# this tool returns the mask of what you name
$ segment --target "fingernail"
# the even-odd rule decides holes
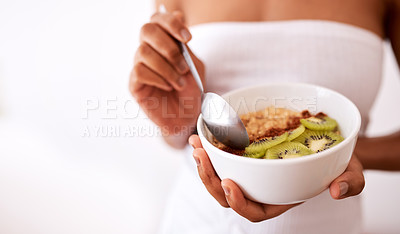
[[[191,37],[191,35],[189,31],[185,29],[182,29],[180,32],[181,35],[185,42],[188,41]]]
[[[197,166],[201,166],[199,165],[201,164],[199,158],[193,155],[195,161]]]
[[[188,68],[189,70],[189,68],[185,60],[183,60],[179,63],[178,67],[180,71],[185,72]]]
[[[340,192],[340,197],[344,195],[348,192],[349,187],[348,183],[344,182],[340,182],[339,184]]]
[[[222,185],[223,190],[226,196],[229,196],[230,194],[230,188],[226,186]]]
[[[178,80],[178,86],[180,87],[184,87],[186,83],[186,82],[184,78],[185,77],[180,77]]]

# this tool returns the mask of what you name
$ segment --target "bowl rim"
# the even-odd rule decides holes
[[[328,88],[317,85],[305,83],[293,82],[279,82],[275,83],[271,83],[267,84],[257,85],[248,86],[230,91],[221,96],[225,99],[235,93],[262,87],[285,86],[291,86],[302,87],[315,88],[330,92],[347,101],[350,105],[355,111],[356,117],[355,115],[356,121],[355,127],[351,131],[348,137],[347,137],[339,144],[331,148],[318,153],[311,154],[306,156],[307,157],[290,158],[282,160],[265,160],[258,158],[252,158],[240,156],[230,153],[224,151],[216,147],[210,142],[205,137],[201,127],[203,124],[206,128],[202,118],[202,114],[199,115],[197,122],[197,131],[202,143],[207,145],[207,148],[214,149],[219,152],[218,156],[219,155],[225,158],[235,160],[252,164],[295,164],[319,159],[333,155],[337,151],[343,148],[357,137],[359,131],[361,126],[361,115],[358,109],[354,103],[349,99],[342,94],[338,92]],[[201,140],[204,139],[204,142]]]

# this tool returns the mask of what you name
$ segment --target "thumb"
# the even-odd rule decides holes
[[[333,199],[343,199],[348,197],[357,195],[362,192],[365,185],[365,182],[363,172],[363,168],[360,162],[354,154],[345,172],[333,181],[330,186],[330,193]]]

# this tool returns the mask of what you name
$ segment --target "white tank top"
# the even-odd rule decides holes
[[[231,90],[249,85],[287,81],[311,83],[327,87],[343,94],[352,100],[360,110],[362,118],[362,129],[360,134],[364,134],[368,121],[368,116],[381,82],[383,51],[383,40],[369,31],[349,25],[335,22],[314,20],[296,20],[294,21],[259,22],[221,22],[198,25],[191,28],[193,38],[189,45],[194,53],[203,61],[206,67],[206,90],[222,94]],[[161,232],[179,234],[200,233],[204,234],[213,233],[223,234],[250,233],[294,233],[298,234],[327,233],[361,233],[361,209],[359,196],[335,202],[330,196],[328,190],[276,218],[255,224],[248,221],[229,209],[221,207],[207,191],[199,178],[191,153],[192,149],[188,148],[187,155],[188,163],[182,171],[169,201]]]

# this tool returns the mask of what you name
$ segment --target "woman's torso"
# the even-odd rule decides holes
[[[388,29],[387,21],[393,0],[304,0],[300,1],[296,0],[221,0],[217,1],[209,0],[164,0],[163,2],[169,11],[178,10],[183,11],[186,24],[190,26],[213,22],[223,22],[230,21],[243,22],[297,20],[305,19],[334,21],[352,25],[366,29],[376,34],[382,38],[385,38],[385,29]]]
[[[304,70],[309,66],[320,71],[314,71],[314,76],[310,76],[307,71],[302,73],[297,70],[288,71],[296,74],[294,78],[281,77],[281,80],[314,83],[337,90],[352,99],[361,109],[364,120],[362,133],[368,122],[368,112],[374,100],[379,84],[380,68],[376,66],[376,60],[353,61],[351,56],[357,56],[357,47],[364,53],[370,53],[381,54],[379,38],[385,38],[393,29],[390,23],[391,11],[395,0],[258,0],[222,0],[218,1],[208,0],[164,0],[163,2],[169,10],[179,10],[183,12],[186,24],[193,27],[211,25],[211,30],[216,25],[230,26],[229,22],[241,25],[253,25],[249,33],[240,33],[241,41],[240,47],[233,45],[237,51],[233,56],[229,54],[226,58],[235,60],[239,63],[246,61],[245,73],[252,65],[268,62],[269,65],[282,62],[276,60],[283,57],[283,55],[276,57],[274,53],[298,53],[288,58]],[[295,21],[324,22],[335,22],[339,25],[352,26],[357,33],[363,30],[364,34],[356,33],[356,37],[351,36],[354,30],[347,30],[346,34],[342,39],[353,42],[341,44],[341,35],[337,35],[333,40],[339,45],[329,45],[329,27],[324,31],[324,25],[318,25],[319,29],[315,30],[326,34],[327,40],[321,43],[321,40],[316,39],[315,44],[308,36],[309,31],[313,31],[312,27],[307,29],[294,27],[283,31],[284,35],[290,33],[295,36],[300,33],[300,38],[284,38],[293,42],[289,44],[290,49],[278,49],[285,44],[279,43],[281,34],[279,22],[297,22]],[[215,39],[212,31],[205,36],[213,39],[211,45],[219,47],[218,42],[225,50],[230,43],[230,38],[238,36],[237,32],[233,29],[221,38],[217,26]],[[340,61],[342,56],[341,64],[333,64],[336,68],[345,65],[348,69],[342,70],[342,74],[336,75],[341,72],[333,67],[328,68],[333,61],[319,62],[317,66],[313,66],[314,61],[305,62],[300,53],[309,53],[309,51],[320,54],[307,59],[328,59]],[[213,65],[221,61],[205,61],[215,57],[210,50],[201,49],[198,53],[194,47],[195,53],[204,63],[207,71],[215,69]],[[221,78],[207,75],[208,88],[216,92],[223,92],[228,91],[227,87],[235,88],[220,82]],[[253,53],[251,44],[260,45],[265,38],[264,54],[251,63],[245,57],[258,52],[258,47]],[[264,32],[254,35],[255,30],[265,30],[263,26],[269,23],[276,26],[273,32]],[[374,44],[377,51],[369,52],[363,48],[365,43]],[[364,101],[364,94],[355,94],[353,88],[358,85],[357,89],[369,94]],[[371,75],[368,69],[363,69],[357,66],[370,66],[373,71]],[[315,75],[319,75],[325,69],[329,69],[318,79]],[[250,27],[243,27],[237,30],[247,31]],[[271,81],[271,70],[263,76],[269,76]],[[201,55],[201,53],[211,53],[209,57]],[[215,50],[218,56],[226,55]],[[303,45],[301,39],[306,41],[307,47]],[[362,77],[375,77],[372,79],[362,79]],[[233,67],[232,62],[225,61]],[[282,71],[278,66],[276,72]],[[218,91],[218,87],[225,88]],[[321,45],[327,48],[320,49]],[[345,51],[350,46],[351,50]],[[282,66],[288,65],[288,61]],[[328,70],[334,68],[334,72]],[[229,83],[235,82],[229,79]],[[370,58],[367,54],[365,58]],[[358,54],[359,57],[364,55]],[[378,60],[382,58],[378,56]]]
[[[340,92],[354,102],[360,110],[362,121],[361,136],[365,132],[368,122],[369,113],[379,89],[382,72],[383,42],[377,35],[367,30],[346,24],[329,21],[311,20],[295,20],[291,21],[257,22],[222,22],[201,24],[191,27],[193,38],[189,44],[193,51],[203,62],[206,68],[206,90],[222,94],[237,88],[272,82],[302,82],[320,85]],[[319,103],[317,99],[310,98],[310,110]]]

